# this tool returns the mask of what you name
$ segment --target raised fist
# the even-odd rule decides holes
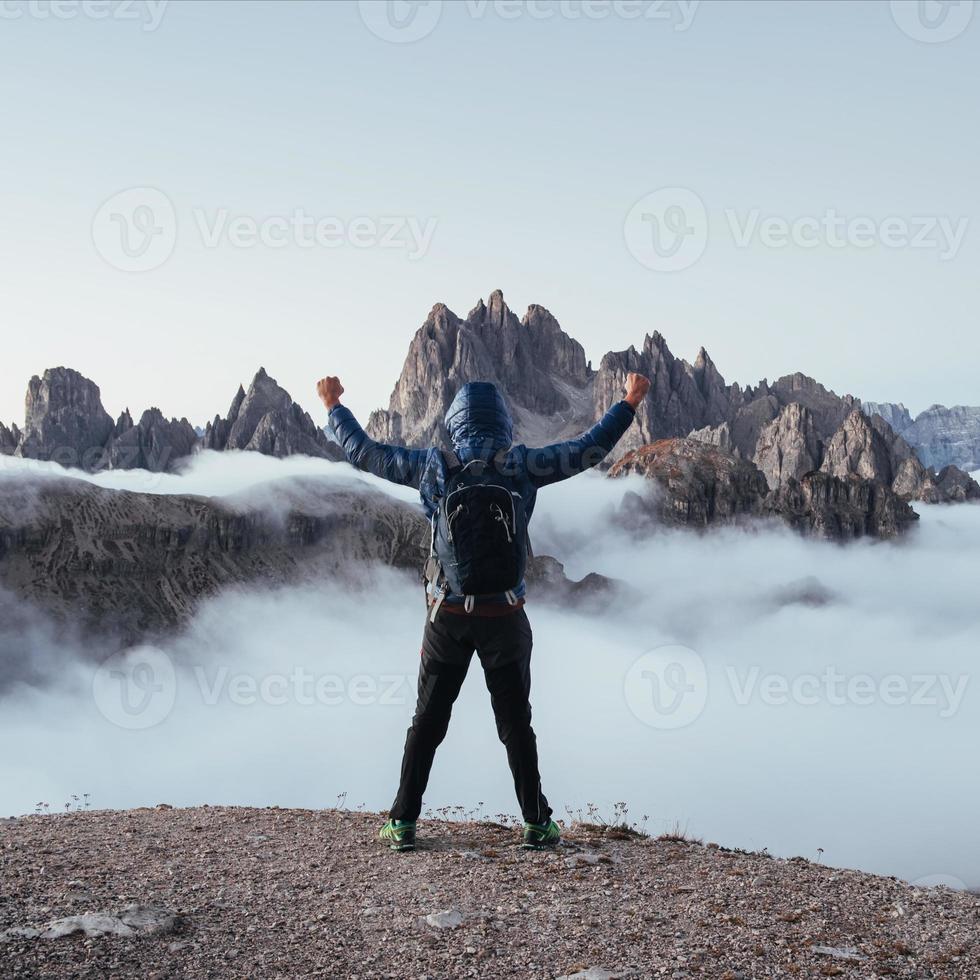
[[[334,376],[327,376],[318,381],[316,387],[318,395],[327,409],[330,410],[340,403],[340,396],[344,393],[344,389],[339,379]]]
[[[650,380],[644,375],[637,373],[629,373],[626,380],[626,392],[624,400],[632,406],[634,410],[638,409],[649,390],[651,385]]]

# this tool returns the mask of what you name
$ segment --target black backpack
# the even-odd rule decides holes
[[[465,597],[467,610],[472,609],[476,596],[505,594],[511,603],[517,603],[514,593],[524,578],[529,547],[524,503],[513,476],[504,472],[507,450],[501,450],[489,461],[475,459],[463,465],[454,452],[444,452],[447,470],[445,491],[432,518],[430,557],[426,564],[425,578],[444,593],[447,586],[453,594]],[[438,598],[432,614],[434,619],[440,603]]]

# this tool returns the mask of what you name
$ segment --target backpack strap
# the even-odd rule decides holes
[[[462,464],[460,459],[456,452],[452,450],[442,450],[442,455],[446,465],[450,473],[454,473],[462,468]]]

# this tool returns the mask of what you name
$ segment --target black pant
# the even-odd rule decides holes
[[[535,735],[531,726],[531,707],[529,702],[532,632],[524,609],[516,613],[493,617],[440,612],[434,624],[427,621],[423,638],[416,710],[405,744],[399,790],[390,812],[393,819],[413,821],[418,818],[436,750],[446,735],[453,705],[461,688],[474,650],[478,653],[492,702],[499,739],[505,745],[519,803],[525,822],[546,823],[552,812],[541,790]]]

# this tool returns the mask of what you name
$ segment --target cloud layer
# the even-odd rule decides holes
[[[905,542],[838,545],[807,541],[779,529],[664,532],[641,542],[614,528],[608,518],[627,485],[590,474],[543,492],[531,529],[537,551],[558,556],[574,578],[594,570],[629,582],[635,594],[599,616],[529,604],[535,639],[533,701],[546,791],[559,814],[594,803],[608,815],[620,799],[655,833],[679,825],[704,839],[917,878],[940,874],[980,885],[973,821],[980,798],[972,772],[980,725],[975,678],[980,622],[975,601],[976,556],[980,550],[980,506],[923,507],[920,528]],[[421,591],[409,578],[378,570],[366,597],[321,582],[294,589],[220,596],[204,606],[186,631],[157,650],[135,649],[128,660],[95,670],[101,652],[54,644],[51,633],[19,607],[18,636],[28,635],[33,663],[61,662],[57,684],[14,687],[0,710],[0,739],[18,748],[0,760],[0,812],[25,812],[41,800],[58,809],[72,793],[87,793],[96,807],[210,802],[326,806],[346,791],[348,804],[383,810],[393,797],[403,736],[412,712],[423,613]],[[511,783],[476,662],[436,762],[426,806],[483,804],[484,813],[514,812]],[[155,492],[245,494],[257,483],[327,472],[351,479],[350,468],[320,461],[205,454],[181,477],[162,477]],[[147,474],[109,474],[95,479],[132,487]]]

